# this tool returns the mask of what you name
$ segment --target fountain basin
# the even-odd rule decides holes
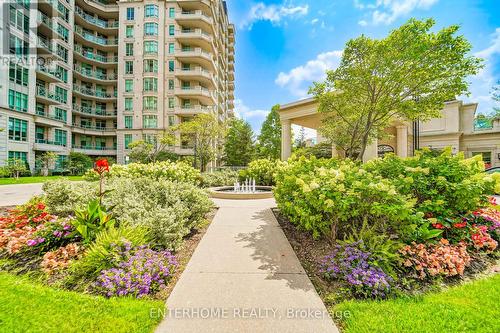
[[[210,197],[215,198],[222,199],[245,200],[260,199],[264,199],[273,198],[272,186],[255,186],[255,192],[246,192],[234,191],[234,186],[223,186],[221,187],[216,187],[208,189]]]

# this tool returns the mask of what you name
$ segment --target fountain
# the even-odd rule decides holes
[[[208,189],[212,198],[227,199],[258,199],[273,198],[272,187],[268,186],[260,186],[256,185],[256,180],[253,178],[248,178],[240,183],[239,181],[234,183],[233,186],[225,186]]]

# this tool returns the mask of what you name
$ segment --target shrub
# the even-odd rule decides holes
[[[133,163],[126,165],[121,165],[115,164],[110,167],[106,177],[111,178],[140,178],[145,177],[157,180],[161,179],[196,184],[200,183],[200,172],[189,165],[185,163],[181,162],[176,163],[167,161],[146,164]],[[93,170],[89,170],[85,175],[86,180],[98,180],[98,176],[97,172]]]
[[[96,288],[107,297],[132,295],[139,298],[149,294],[153,294],[164,288],[170,279],[178,264],[174,256],[168,251],[156,252],[150,249],[143,247],[136,249],[131,248],[130,242],[123,246],[120,254],[122,259],[118,267],[103,271],[100,275],[96,284]]]
[[[488,202],[485,194],[491,194],[493,190],[493,182],[491,178],[485,177],[482,173],[485,168],[480,156],[465,160],[463,153],[452,155],[451,149],[447,149],[438,156],[428,149],[424,149],[412,157],[403,159],[389,153],[382,159],[371,161],[366,165],[365,169],[392,181],[400,194],[410,196],[416,199],[416,209],[429,217],[441,219],[459,216],[474,210]]]
[[[418,244],[406,245],[399,251],[404,257],[404,266],[412,271],[414,277],[421,279],[438,276],[449,277],[459,275],[463,275],[465,268],[470,263],[471,259],[467,251],[467,247],[465,243],[457,245],[450,245],[446,239],[441,239],[439,244]]]
[[[73,263],[71,270],[74,275],[92,279],[97,277],[102,270],[110,269],[116,266],[120,259],[120,254],[119,249],[127,243],[134,247],[147,244],[149,240],[147,228],[141,227],[121,226],[118,228],[111,228],[100,232],[97,236],[95,240],[84,253],[83,257],[79,260]]]
[[[238,181],[239,173],[240,172],[229,169],[225,169],[219,171],[203,173],[202,176],[201,187],[212,187],[232,185]]]
[[[383,298],[387,296],[391,290],[391,285],[394,280],[381,269],[374,265],[372,255],[364,249],[362,241],[346,245],[336,245],[332,253],[324,258],[321,263],[321,269],[328,279],[338,279],[346,283],[350,288],[354,296],[360,297],[379,298]]]
[[[311,231],[314,237],[325,235],[335,239],[341,234],[346,235],[353,229],[360,230],[365,220],[377,232],[398,235],[402,238],[407,238],[422,222],[422,214],[415,214],[413,207],[415,201],[405,195],[399,195],[396,188],[389,180],[365,170],[357,163],[347,160],[343,161],[310,159],[302,157],[290,160],[276,175],[276,186],[274,192],[278,207],[289,219],[293,223],[306,230]]]
[[[279,160],[259,159],[250,162],[247,169],[241,170],[239,176],[240,180],[244,180],[248,178],[252,178],[255,179],[257,185],[271,186],[275,184],[275,174],[283,163]]]

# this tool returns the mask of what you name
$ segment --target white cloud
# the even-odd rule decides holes
[[[485,67],[475,76],[471,78],[471,83],[470,88],[471,96],[468,98],[464,98],[466,101],[477,102],[479,103],[478,111],[481,113],[489,113],[493,110],[494,102],[491,97],[490,93],[492,88],[497,82],[498,78],[495,78],[494,71],[494,61],[498,59],[498,54],[500,54],[500,27],[498,27],[492,35],[491,33],[491,41],[488,47],[475,53],[475,56],[485,59]]]
[[[243,21],[240,26],[242,28],[246,28],[251,29],[253,24],[258,21],[268,21],[275,25],[279,25],[284,19],[288,17],[293,18],[303,16],[308,14],[309,10],[309,5],[293,5],[287,2],[280,5],[267,5],[262,2],[260,2],[252,6],[247,16]]]
[[[368,16],[370,16],[371,22],[373,25],[383,24],[387,25],[393,22],[398,18],[406,16],[415,10],[424,10],[428,9],[435,4],[439,0],[376,0],[376,3],[366,4],[362,3],[358,0],[354,0],[354,7],[360,10],[368,10]],[[369,23],[365,20],[361,20],[357,23],[364,26]]]
[[[307,96],[307,91],[310,84],[314,81],[323,80],[326,76],[325,72],[330,69],[334,69],[339,65],[342,54],[343,52],[338,50],[319,54],[314,60],[310,60],[305,64],[294,68],[287,73],[281,71],[275,81],[275,83],[281,87],[287,88],[295,95],[299,97],[303,97]]]

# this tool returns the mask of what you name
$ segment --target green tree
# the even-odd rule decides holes
[[[241,119],[234,118],[229,122],[224,147],[224,160],[227,165],[234,166],[246,166],[251,161],[255,154],[254,139],[253,131],[249,123]]]
[[[199,167],[202,172],[204,172],[208,163],[217,159],[219,150],[218,146],[225,135],[225,123],[220,123],[216,116],[212,114],[198,114],[188,121],[185,121],[173,127],[174,131],[179,131],[181,135],[181,139],[194,147],[194,164]]]
[[[168,147],[175,145],[175,135],[173,131],[165,131],[161,133],[156,135],[153,143],[142,140],[138,140],[133,142],[129,144],[130,153],[128,155],[130,159],[134,162],[143,163],[149,163],[166,160],[171,160],[176,155],[168,151]]]
[[[280,105],[278,104],[273,106],[270,113],[267,116],[261,127],[260,135],[258,137],[258,154],[260,158],[279,159],[281,158],[281,137],[282,131],[280,119],[279,115]]]
[[[439,116],[445,101],[454,100],[456,96],[469,94],[466,78],[477,73],[482,66],[482,59],[468,55],[472,47],[465,37],[457,34],[459,26],[453,25],[436,32],[430,32],[435,23],[433,19],[423,21],[412,19],[399,28],[392,31],[386,38],[378,40],[369,38],[363,35],[348,42],[345,47],[340,65],[336,70],[327,71],[327,80],[322,83],[315,83],[310,91],[319,100],[319,111],[323,113],[326,130],[320,129],[323,135],[346,150],[348,157],[362,158],[368,144],[375,138],[382,136],[386,127],[395,119],[420,120],[424,121]]]

